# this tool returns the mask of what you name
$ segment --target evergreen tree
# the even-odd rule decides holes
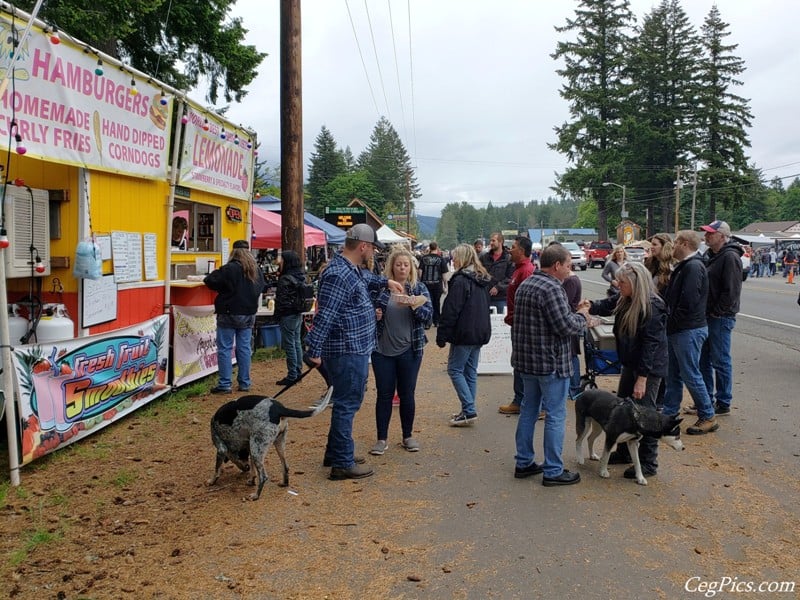
[[[84,0],[50,0],[43,5],[39,17],[97,49],[126,63],[178,89],[189,90],[202,81],[209,85],[207,99],[215,105],[221,90],[225,102],[240,101],[247,93],[245,89],[258,74],[258,67],[266,55],[256,51],[255,46],[242,44],[247,32],[240,18],[231,19],[229,13],[236,0],[100,0],[88,3]],[[35,0],[21,0],[16,6],[29,11],[34,7]]]
[[[373,130],[368,147],[363,151],[358,160],[358,167],[366,171],[372,183],[381,195],[370,206],[382,217],[386,214],[384,203],[389,202],[405,207],[407,190],[409,194],[409,210],[413,212],[414,206],[413,199],[420,197],[419,188],[406,150],[395,129],[385,117],[381,117]]]
[[[342,152],[338,150],[332,133],[323,125],[315,141],[314,151],[310,157],[308,181],[306,187],[309,198],[305,209],[322,218],[325,206],[331,206],[327,200],[323,201],[323,192],[328,184],[332,182],[337,176],[347,174],[347,169]]]
[[[598,226],[601,237],[607,238],[607,216],[608,200],[612,195],[610,189],[600,187],[602,182],[624,183],[621,122],[630,88],[627,82],[626,67],[626,55],[630,40],[627,32],[635,21],[627,0],[580,0],[575,19],[568,19],[565,26],[555,28],[558,33],[574,33],[574,40],[559,42],[552,58],[564,60],[564,67],[556,71],[566,80],[559,93],[569,104],[571,120],[556,128],[558,141],[548,145],[567,157],[573,165],[557,177],[556,189],[561,196],[576,196],[586,187],[597,188]]]
[[[326,207],[346,207],[352,199],[357,198],[363,201],[371,208],[379,204],[378,200],[380,193],[372,183],[367,172],[363,169],[350,173],[343,173],[336,176],[323,187],[318,198],[317,207],[322,215]]]
[[[716,219],[716,203],[718,198],[724,207],[732,209],[742,205],[746,197],[752,199],[749,193],[754,181],[748,165],[744,149],[751,145],[746,132],[752,119],[747,100],[733,93],[732,88],[743,85],[737,77],[745,70],[744,61],[732,54],[739,45],[724,43],[724,38],[730,35],[727,24],[722,21],[717,7],[713,5],[703,24],[701,41],[704,53],[700,66],[700,89],[698,101],[699,150],[696,157],[706,166],[699,174],[700,186],[707,189],[709,198],[708,215],[710,220]]]
[[[661,4],[645,17],[631,57],[630,70],[633,86],[629,115],[626,124],[630,153],[627,161],[634,189],[647,190],[648,208],[655,209],[660,203],[661,209],[660,220],[655,218],[654,210],[648,210],[647,234],[669,229],[671,211],[674,204],[675,167],[687,164],[697,145],[695,108],[698,96],[698,68],[702,50],[695,30],[677,0],[662,0]]]
[[[342,151],[342,155],[346,170],[349,172],[352,172],[356,170],[357,166],[356,160],[349,146],[348,146]]]

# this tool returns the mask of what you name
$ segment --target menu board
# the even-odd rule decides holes
[[[97,280],[83,279],[81,312],[83,329],[84,328],[117,319],[117,290],[114,275],[110,273]]]
[[[158,279],[157,254],[156,249],[157,237],[155,233],[144,233],[144,264],[145,280],[153,280]]]
[[[116,283],[142,281],[143,277],[143,273],[142,262],[143,258],[142,239],[142,234],[131,232],[112,232],[111,237],[113,267]]]

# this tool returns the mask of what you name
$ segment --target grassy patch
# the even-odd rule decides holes
[[[126,470],[120,470],[116,475],[111,481],[114,486],[121,489],[127,487],[134,482],[138,478],[138,474],[132,471]]]
[[[26,532],[23,547],[13,551],[10,555],[9,561],[12,567],[16,567],[26,559],[37,547],[51,543],[60,540],[63,536],[63,532],[59,530],[54,532],[40,528]]]

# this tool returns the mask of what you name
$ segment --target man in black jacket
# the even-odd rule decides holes
[[[489,250],[480,256],[481,263],[491,277],[491,286],[489,290],[490,298],[490,308],[495,307],[498,313],[504,312],[507,305],[507,289],[514,271],[515,265],[508,251],[504,246],[504,238],[500,232],[493,232],[490,238]]]
[[[698,253],[699,237],[695,231],[685,230],[677,232],[673,247],[673,257],[678,260],[665,292],[665,301],[668,308],[667,333],[669,358],[663,409],[665,415],[675,415],[679,414],[684,383],[694,401],[698,416],[697,422],[685,431],[689,434],[697,435],[716,431],[719,427],[709,395],[699,367],[700,355],[708,333],[705,311],[708,294],[708,277],[702,258]]]
[[[740,300],[743,278],[741,257],[744,251],[739,244],[730,240],[730,228],[726,222],[717,220],[701,228],[705,233],[705,241],[708,247],[706,255],[709,289],[706,311],[708,326],[708,338],[705,343],[701,355],[700,367],[710,398],[714,399],[716,386],[716,401],[714,405],[716,415],[729,415],[732,398],[733,371],[731,356],[731,338],[740,304]]]
[[[420,269],[421,281],[427,288],[431,297],[433,312],[433,317],[432,322],[433,326],[438,327],[440,315],[441,299],[443,289],[444,275],[448,269],[435,241],[431,241],[429,247],[429,252],[420,259]]]

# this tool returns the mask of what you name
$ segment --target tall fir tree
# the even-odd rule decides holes
[[[626,56],[630,40],[628,33],[635,21],[627,0],[580,0],[574,19],[568,19],[565,26],[555,28],[560,33],[573,34],[573,40],[559,42],[552,58],[564,60],[564,67],[556,70],[566,81],[560,91],[561,97],[568,101],[571,120],[555,128],[558,140],[548,146],[567,157],[572,165],[559,175],[555,190],[563,197],[580,196],[584,188],[592,188],[597,199],[599,233],[602,238],[607,239],[609,198],[616,196],[611,188],[601,187],[604,182],[624,183],[621,121],[624,116],[625,100],[630,92],[626,72]]]
[[[314,150],[310,157],[308,181],[306,187],[308,197],[305,209],[322,218],[326,205],[323,201],[323,193],[327,185],[341,175],[345,175],[348,171],[343,153],[338,149],[332,133],[323,125],[315,141]]]
[[[420,197],[419,187],[407,152],[395,129],[385,117],[381,117],[373,130],[368,147],[359,155],[358,168],[366,170],[372,183],[381,195],[379,199],[365,201],[382,217],[386,216],[385,203],[390,202],[398,206],[406,206],[406,195],[409,194],[409,212],[414,210],[414,199]]]
[[[644,18],[630,62],[630,72],[633,85],[625,130],[629,140],[627,164],[634,185],[648,206],[647,233],[670,229],[677,166],[687,167],[697,145],[697,127],[696,104],[698,96],[698,69],[702,51],[696,31],[677,0],[662,0],[661,4]],[[656,218],[655,211],[660,206],[660,218]]]
[[[725,38],[729,36],[728,24],[723,22],[717,7],[713,5],[701,29],[701,42],[704,54],[700,64],[698,108],[698,130],[699,144],[697,158],[704,167],[699,174],[699,187],[707,191],[709,220],[716,219],[718,199],[725,209],[734,209],[742,205],[758,182],[748,164],[744,149],[751,146],[746,130],[752,123],[748,100],[735,94],[733,89],[743,84],[738,78],[745,70],[744,61],[733,54],[739,44],[725,44]]]

